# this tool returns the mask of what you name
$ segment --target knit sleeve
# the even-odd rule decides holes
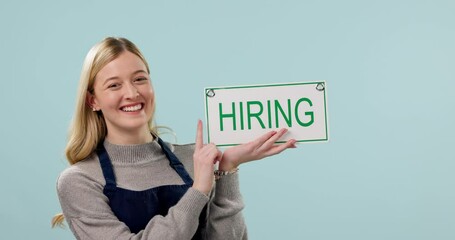
[[[77,239],[103,239],[107,240],[114,239],[120,240],[125,239],[189,239],[189,236],[193,236],[198,227],[198,217],[209,199],[207,196],[192,188],[190,188],[178,203],[174,207],[170,208],[168,214],[165,216],[158,215],[152,218],[145,229],[136,234],[130,232],[129,228],[115,216],[108,204],[108,199],[103,193],[103,186],[75,168],[69,168],[62,173],[59,178],[57,184],[57,190],[63,213],[70,228]]]
[[[239,239],[247,239],[247,230],[242,212],[244,205],[239,187],[239,178],[238,173],[225,176],[216,181],[213,198],[210,200],[207,231],[208,239],[230,239],[234,240]]]
[[[211,192],[207,212],[207,222],[205,230],[205,239],[210,240],[230,240],[247,239],[247,230],[242,212],[244,205],[240,191],[239,184],[239,177],[238,173],[225,176],[218,180],[217,180]],[[176,151],[174,153],[181,159],[190,175],[193,177],[193,160],[192,156],[194,151],[194,144],[189,144],[185,145],[175,145],[171,147]]]

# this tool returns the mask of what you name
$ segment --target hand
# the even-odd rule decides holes
[[[236,168],[243,163],[261,159],[270,156],[280,153],[288,148],[296,148],[296,139],[291,139],[280,145],[274,143],[287,132],[287,129],[282,129],[278,131],[271,131],[265,134],[251,142],[229,148],[224,151],[222,158],[220,162],[219,169],[223,171],[230,171]]]
[[[213,186],[214,176],[214,167],[215,163],[221,159],[222,153],[218,150],[214,144],[203,144],[203,137],[202,122],[200,119],[198,122],[197,129],[195,147],[195,151],[193,155],[194,167],[194,179],[193,188],[207,195],[208,195]]]

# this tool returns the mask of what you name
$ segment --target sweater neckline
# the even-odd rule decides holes
[[[164,154],[156,138],[155,137],[153,141],[141,144],[123,145],[115,144],[111,143],[105,139],[103,144],[106,150],[113,165],[119,165],[140,164],[152,162],[160,160],[163,158]]]

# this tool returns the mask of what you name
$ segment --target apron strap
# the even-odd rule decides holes
[[[175,155],[163,141],[159,138],[157,138],[158,142],[167,158],[168,158],[170,162],[170,166],[176,171],[185,183],[185,184],[189,184],[192,185],[193,181],[186,170],[185,170],[184,166],[178,159]]]
[[[96,150],[100,163],[104,177],[106,181],[106,186],[105,184],[104,191],[106,195],[107,193],[108,192],[115,191],[116,185],[116,181],[111,161],[105,148],[103,142],[102,143],[101,141]]]

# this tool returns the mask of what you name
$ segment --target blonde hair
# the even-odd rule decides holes
[[[107,129],[102,112],[94,112],[87,101],[88,93],[93,94],[93,87],[96,76],[100,70],[110,62],[115,59],[123,52],[128,51],[138,56],[146,66],[149,75],[150,71],[147,61],[135,44],[124,38],[107,37],[97,44],[92,47],[85,58],[81,73],[77,97],[75,113],[69,131],[69,139],[65,151],[68,162],[72,165],[86,158],[92,154],[100,142],[106,137]],[[64,217],[61,212],[53,217],[52,222],[52,227],[59,226],[63,226]],[[152,134],[157,136],[158,134],[153,122],[153,112],[149,122],[149,128]],[[155,104],[153,101],[153,111],[155,108]]]

